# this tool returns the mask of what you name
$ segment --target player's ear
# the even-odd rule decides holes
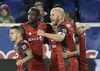
[[[59,19],[62,19],[64,17],[61,15],[59,15]]]
[[[18,36],[21,36],[21,33],[18,33]]]
[[[71,20],[71,23],[74,24],[74,20]]]

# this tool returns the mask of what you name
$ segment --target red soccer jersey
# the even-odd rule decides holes
[[[65,39],[60,43],[58,42],[56,43],[57,47],[57,53],[58,57],[57,55],[59,67],[63,67],[63,66],[67,67],[72,66],[78,66],[78,62],[76,57],[64,58],[63,60],[62,53],[63,52],[65,51],[63,50],[69,50],[67,51],[73,52],[75,49],[75,28],[73,24],[66,22],[61,23],[59,26],[58,24],[57,30],[57,34],[62,33],[64,36],[65,34]]]
[[[25,53],[26,53],[27,50],[31,50],[30,46],[26,40],[21,40],[17,45],[18,49],[17,47],[16,56],[16,61],[18,61],[26,57]],[[32,65],[31,67],[32,60],[31,60],[27,62],[26,62],[22,65],[18,66],[18,71],[27,71],[25,70],[30,71],[32,70]]]
[[[87,71],[87,67],[86,58],[86,39],[85,32],[84,34],[78,35],[76,35],[76,44],[80,45],[80,55],[78,59],[79,63],[79,70],[82,71]]]
[[[58,66],[57,51],[56,42],[56,41],[49,39],[48,39],[51,49],[51,58],[49,66],[49,69],[53,69],[57,66]]]
[[[41,68],[41,67],[45,67],[44,63],[42,58],[42,50],[41,49],[42,49],[42,45],[44,41],[44,37],[42,37],[37,35],[37,32],[40,29],[40,30],[43,30],[44,32],[51,32],[52,29],[51,28],[53,27],[48,24],[45,23],[39,23],[37,28],[35,29],[29,25],[28,23],[24,23],[24,24],[22,24],[22,26],[25,32],[25,37],[23,38],[28,41],[31,47],[32,50],[32,52],[34,56],[34,59],[32,59],[33,60],[33,67],[38,70],[37,71],[38,71],[39,68]],[[45,71],[45,69],[43,71]],[[49,26],[49,27],[48,27]],[[42,70],[41,71],[42,71]]]

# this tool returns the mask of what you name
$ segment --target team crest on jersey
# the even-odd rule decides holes
[[[62,32],[67,33],[67,30],[66,29],[62,29]]]
[[[26,45],[24,44],[22,47],[23,50],[26,49]]]

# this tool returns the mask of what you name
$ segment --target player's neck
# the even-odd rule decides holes
[[[60,21],[59,19],[58,25],[62,23],[63,22],[65,21],[62,19]]]
[[[39,22],[34,22],[32,23],[29,24],[34,27],[38,25]]]
[[[22,39],[22,37],[19,37],[15,42],[17,45]]]

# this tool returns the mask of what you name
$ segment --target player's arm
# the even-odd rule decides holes
[[[27,57],[24,58],[24,59],[17,61],[16,65],[18,66],[19,65],[24,65],[22,64],[30,60],[34,57],[31,51],[29,50],[27,50],[26,53]]]
[[[64,50],[66,52],[62,53],[63,58],[68,58],[74,56],[79,56],[80,54],[80,48],[81,36],[80,35],[76,35],[77,40],[75,46],[75,51],[72,52]]]
[[[63,58],[67,58],[75,56],[79,56],[80,54],[80,46],[76,44],[75,47],[75,51],[71,52],[66,50],[63,51],[66,51],[62,53]]]
[[[34,57],[31,51],[32,50],[27,50],[25,54],[28,56],[24,58],[23,61],[24,63],[30,60]]]
[[[37,35],[49,38],[57,42],[62,42],[63,41],[65,37],[65,33],[63,32],[62,31],[61,26],[58,30],[58,34],[54,34],[44,33],[43,31],[39,30],[38,29]],[[64,30],[67,31],[67,29]]]
[[[29,50],[29,46],[25,44],[23,44],[23,46],[21,44],[20,50],[26,57],[16,62],[17,67],[19,65],[21,65],[26,62],[30,60],[34,57],[30,49]],[[25,47],[25,49],[23,49],[23,47],[24,45]],[[25,52],[25,53],[24,54],[24,52]]]
[[[44,33],[43,31],[39,30],[38,31],[37,35],[49,38],[57,42],[61,42],[64,38],[64,36],[60,34],[59,35],[55,34]]]
[[[83,25],[78,23],[77,25],[76,23],[76,32],[77,34],[81,34],[85,32],[85,31],[89,31],[91,27],[90,25]]]

